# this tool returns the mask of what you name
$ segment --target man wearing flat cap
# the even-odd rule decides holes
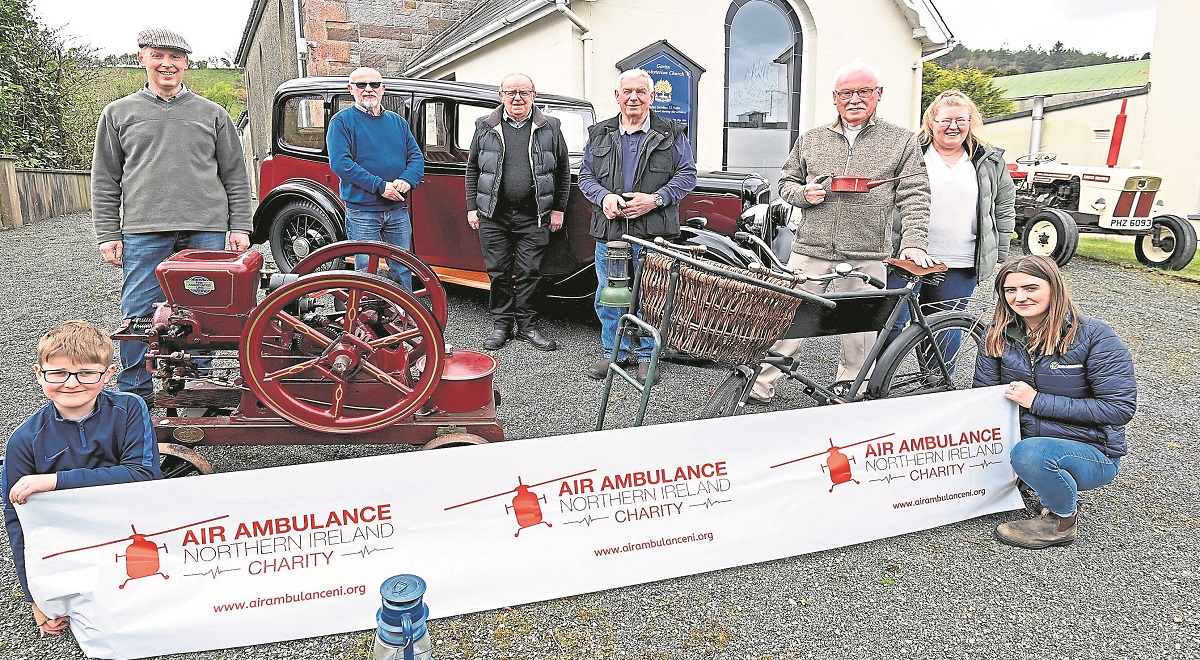
[[[92,214],[100,250],[106,262],[123,270],[121,306],[124,319],[151,316],[155,303],[166,300],[155,276],[155,267],[173,253],[187,248],[224,250],[228,231],[231,250],[247,251],[252,224],[250,188],[238,134],[228,113],[219,105],[187,89],[183,82],[191,48],[183,37],[168,29],[149,29],[138,34],[138,61],[148,75],[143,88],[105,107],[98,122],[92,170]],[[154,385],[143,364],[147,345],[141,342],[120,342],[121,370],[117,380],[119,390],[140,395],[152,406]],[[207,370],[210,361],[202,360],[197,366]]]

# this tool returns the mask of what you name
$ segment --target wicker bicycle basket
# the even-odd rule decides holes
[[[789,326],[801,301],[797,298],[764,287],[738,281],[721,275],[720,271],[731,271],[764,282],[767,277],[743,269],[713,264],[711,272],[680,262],[678,266],[680,274],[674,293],[668,326],[665,330],[666,343],[677,350],[697,357],[738,364],[757,363]],[[670,273],[677,260],[660,252],[646,255],[641,266],[639,306],[643,320],[663,331],[663,311],[666,305]]]

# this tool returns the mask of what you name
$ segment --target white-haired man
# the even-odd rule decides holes
[[[596,379],[606,378],[616,337],[616,328],[623,310],[600,305],[600,293],[607,281],[606,242],[619,239],[626,233],[648,241],[661,236],[671,238],[679,235],[679,204],[696,185],[696,168],[687,136],[682,126],[651,111],[654,82],[646,70],[635,69],[624,72],[618,77],[614,94],[621,111],[618,115],[591,127],[578,182],[582,193],[593,204],[590,233],[596,241],[595,264],[598,281],[595,309],[602,326],[601,336],[604,356],[587,369],[587,376]],[[632,346],[623,340],[618,359],[624,362],[636,358],[638,380],[646,383],[652,347],[638,338]],[[634,261],[639,258],[638,246],[634,246]]]
[[[797,229],[788,265],[809,274],[828,274],[837,263],[849,262],[855,269],[885,280],[886,274],[882,259],[892,256],[892,213],[898,209],[902,222],[899,253],[925,267],[937,263],[927,254],[930,189],[921,150],[914,132],[876,118],[876,110],[883,93],[880,71],[860,60],[842,67],[835,76],[832,98],[839,115],[834,122],[809,130],[799,137],[781,171],[779,193],[784,200],[802,209],[803,221]],[[876,336],[873,332],[844,335],[834,391],[845,395],[861,368]],[[916,175],[877,187],[867,193],[829,193],[825,187],[830,174],[864,176],[873,179],[886,179],[911,174]],[[771,401],[781,370],[765,364],[751,394],[751,402],[764,403]],[[850,291],[871,288],[870,284],[854,277],[827,282],[811,282],[804,287],[817,294],[829,290]],[[792,357],[800,352],[803,340],[791,339],[777,342],[771,350]]]

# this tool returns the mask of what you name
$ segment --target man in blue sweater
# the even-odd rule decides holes
[[[384,109],[381,104],[385,89],[380,72],[363,66],[350,74],[348,87],[355,100],[354,106],[338,112],[331,121],[327,136],[327,147],[331,169],[340,179],[340,195],[346,207],[346,229],[349,240],[383,241],[411,251],[412,233],[407,197],[423,178],[424,158],[406,120],[396,113]],[[411,273],[396,261],[388,260],[389,272],[408,289],[412,290]],[[356,269],[365,270],[368,263],[367,255],[357,255]]]

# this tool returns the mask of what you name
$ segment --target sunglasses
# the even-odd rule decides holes
[[[373,81],[371,82],[357,82],[351,83],[356,87],[361,90],[365,89],[369,87],[373,89],[377,89],[383,85],[382,81]]]

